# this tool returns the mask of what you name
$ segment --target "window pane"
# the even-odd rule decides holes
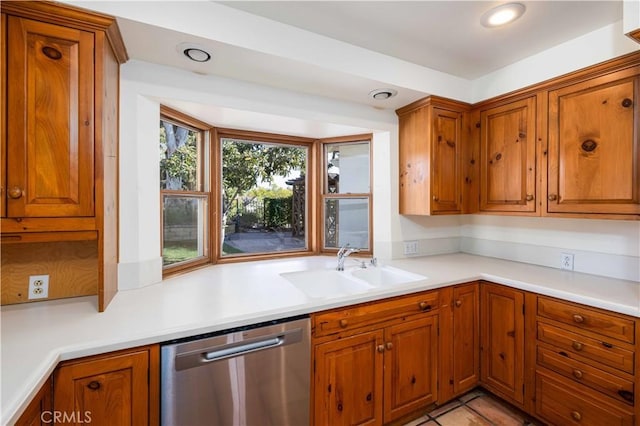
[[[161,189],[172,190],[178,190],[201,191],[199,156],[199,149],[201,132],[192,130],[175,124],[165,120],[160,120],[160,174]]]
[[[307,250],[306,225],[307,212],[306,179],[308,148],[304,146],[270,144],[258,142],[226,138],[222,138],[222,160],[223,204],[222,256]]]
[[[327,172],[325,179],[325,193],[337,193],[346,194],[351,193],[364,194],[370,192],[370,163],[369,142],[348,143],[325,145],[325,153]]]
[[[163,194],[163,265],[170,265],[176,263],[195,259],[207,255],[206,225],[207,217],[207,197],[200,195],[175,195]]]
[[[348,244],[352,247],[367,250],[369,249],[369,202],[368,198],[352,198],[346,199],[326,198],[324,208],[325,230],[325,235],[324,240],[325,248],[337,248]]]

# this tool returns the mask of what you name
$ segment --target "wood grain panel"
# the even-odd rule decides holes
[[[384,420],[385,424],[402,417],[437,400],[438,334],[438,315],[431,316],[388,327],[385,331],[384,384]]]
[[[7,63],[6,59],[7,29],[7,17],[3,12],[0,17],[0,58],[3,58],[0,61],[0,109],[0,217],[6,217],[6,128],[6,85]]]
[[[422,108],[403,115],[400,120],[400,143],[399,147],[400,173],[399,213],[408,215],[429,214],[429,201],[431,197],[431,187],[429,183],[430,175],[430,163],[431,149],[429,141],[430,129],[430,108]]]
[[[551,213],[599,213],[640,214],[640,97],[640,66],[549,92],[549,150],[548,199],[547,210]]]
[[[479,361],[479,287],[477,283],[454,287],[453,292],[453,355],[454,361],[453,378],[454,394],[459,395],[475,387],[479,381],[480,366]]]
[[[431,199],[432,213],[461,213],[461,179],[460,164],[462,157],[462,114],[460,113],[438,108],[433,108],[432,117],[433,123],[432,127],[433,133],[431,140],[432,147],[431,170],[430,180],[432,193]]]
[[[94,216],[93,185],[94,171],[93,142],[94,138],[93,101],[93,34],[11,16],[8,20],[8,139],[8,187],[16,190],[18,195],[7,200],[7,216],[22,217]]]
[[[76,241],[68,242],[31,243],[3,245],[1,263],[2,274],[1,278],[1,301],[2,305],[28,302],[28,284],[30,275],[42,275],[46,274],[50,275],[49,290],[49,299],[53,299],[97,294],[98,282],[98,253],[96,241]]]

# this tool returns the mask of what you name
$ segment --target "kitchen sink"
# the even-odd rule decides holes
[[[280,274],[308,296],[312,298],[330,298],[362,293],[374,288],[364,281],[356,279],[348,274],[346,271],[326,270],[309,270],[304,271],[285,273]]]
[[[330,269],[309,270],[284,273],[280,274],[309,297],[323,299],[358,294],[383,287],[405,284],[426,279],[427,277],[388,266],[371,266],[367,268],[354,267],[341,271]]]
[[[375,267],[361,268],[354,269],[349,271],[350,275],[358,279],[362,280],[375,287],[399,285],[422,280],[427,279],[427,277],[400,269],[388,266],[379,266]]]

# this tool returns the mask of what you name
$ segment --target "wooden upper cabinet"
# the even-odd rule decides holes
[[[461,167],[463,142],[462,133],[463,114],[469,105],[433,97],[416,102],[396,111],[399,117],[400,203],[400,214],[415,215],[456,214],[462,213],[462,178]]]
[[[480,116],[481,142],[480,151],[481,155],[480,174],[480,210],[490,212],[513,212],[536,213],[536,96],[529,98],[482,110]]]
[[[8,20],[7,121],[7,217],[20,217],[94,216],[94,180],[93,43],[93,33],[18,17],[10,16]]]
[[[547,213],[605,214],[640,215],[640,65],[632,68],[554,90],[549,92],[549,125]]]

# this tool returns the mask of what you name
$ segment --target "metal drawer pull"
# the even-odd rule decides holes
[[[17,187],[11,187],[7,192],[10,198],[14,199],[18,199],[19,198],[23,195],[23,191],[21,188]]]
[[[583,349],[584,345],[582,343],[575,341],[573,342],[572,343],[572,347],[577,351],[581,351]]]
[[[573,370],[573,376],[577,379],[582,379],[583,377],[583,372],[577,369]]]
[[[343,328],[347,327],[348,323],[349,322],[345,319],[341,319],[339,322],[340,327]]]
[[[386,344],[386,348],[387,350],[391,350],[393,347],[393,343],[391,342],[387,342]]]
[[[580,421],[582,417],[580,413],[578,411],[574,411],[571,413],[571,417],[576,421]]]
[[[455,306],[457,307],[461,307],[463,302],[461,302],[463,301],[459,299],[455,301]]]
[[[94,390],[98,390],[101,386],[100,382],[96,381],[91,381],[87,386],[89,389]]]
[[[384,345],[379,345],[377,346],[377,350],[379,353],[383,353],[385,349]]]
[[[584,322],[584,317],[578,314],[574,314],[573,317],[574,322],[579,323],[579,324]]]

